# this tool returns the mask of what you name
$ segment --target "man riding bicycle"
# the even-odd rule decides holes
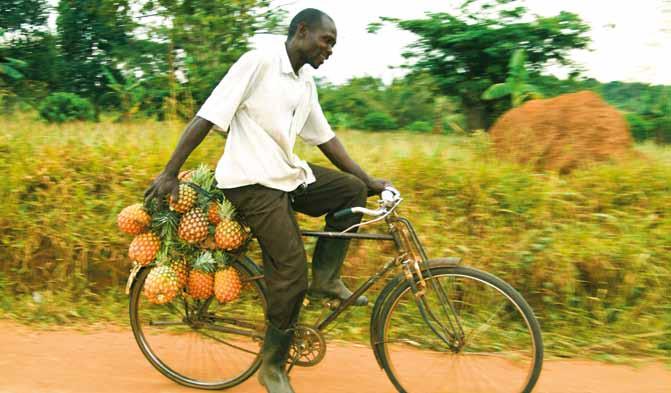
[[[261,246],[268,299],[267,311],[268,325],[262,351],[263,360],[259,375],[260,382],[272,393],[293,392],[285,370],[289,348],[305,294],[345,299],[353,293],[340,280],[340,272],[349,244],[349,239],[319,238],[312,259],[313,281],[308,289],[306,254],[294,211],[314,216],[326,215],[325,231],[341,231],[361,221],[360,213],[336,220],[332,214],[338,210],[365,205],[367,196],[379,193],[391,182],[372,178],[352,160],[328,124],[319,104],[315,82],[304,65],[308,64],[316,69],[330,57],[338,36],[334,22],[327,14],[315,9],[304,9],[291,20],[286,42],[267,49],[248,51],[234,64],[187,126],[165,168],[145,192],[146,200],[171,194],[174,199],[178,197],[178,172],[190,154],[202,141],[214,124],[224,130],[230,129],[224,153],[218,163],[215,174],[218,186],[244,218]],[[297,136],[310,145],[317,146],[340,171],[306,163],[292,152]],[[365,305],[368,300],[362,296],[354,304]]]

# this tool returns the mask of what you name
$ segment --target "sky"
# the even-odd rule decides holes
[[[577,13],[591,28],[592,45],[590,51],[574,51],[570,57],[585,68],[585,75],[606,82],[614,80],[671,85],[671,0],[525,0],[526,5],[532,13],[544,16],[556,15],[562,10]],[[415,39],[413,34],[388,26],[376,34],[367,34],[366,26],[381,16],[404,18],[420,18],[428,11],[449,11],[462,1],[453,0],[274,0],[272,4],[287,10],[290,18],[303,8],[317,8],[327,13],[335,20],[338,31],[338,41],[331,58],[315,72],[315,76],[322,77],[336,84],[345,82],[352,77],[368,75],[382,78],[386,82],[403,75],[403,70],[389,68],[401,65],[404,60],[401,55],[405,47]],[[264,35],[254,37],[253,44],[259,47],[275,41],[281,41],[285,37]],[[565,77],[565,70],[551,66],[547,71],[560,77]]]

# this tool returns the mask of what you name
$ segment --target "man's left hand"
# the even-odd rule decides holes
[[[368,191],[368,196],[378,195],[388,186],[392,186],[392,185],[391,181],[383,179],[372,179],[367,183]]]

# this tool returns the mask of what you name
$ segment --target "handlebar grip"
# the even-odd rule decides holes
[[[333,217],[336,219],[340,219],[350,215],[353,214],[351,207],[337,211],[338,212],[334,213]]]

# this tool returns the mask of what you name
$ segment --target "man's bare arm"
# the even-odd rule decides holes
[[[391,182],[385,180],[372,178],[350,157],[342,144],[336,136],[324,143],[318,146],[325,156],[340,170],[351,174],[362,180],[368,188],[369,192],[368,191],[369,196],[380,193],[386,185],[391,185]]]
[[[145,191],[145,203],[147,203],[153,198],[160,198],[170,192],[176,201],[178,197],[178,186],[179,182],[177,176],[180,169],[191,153],[203,140],[209,132],[213,125],[211,122],[196,115],[186,127],[174,151],[165,168]]]

